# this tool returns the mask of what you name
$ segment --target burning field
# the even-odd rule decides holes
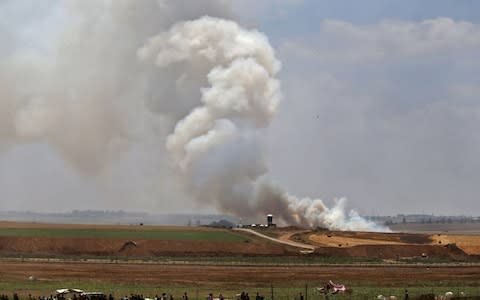
[[[240,231],[195,227],[179,227],[124,225],[69,225],[2,222],[0,226],[0,286],[6,291],[23,290],[26,286],[30,292],[39,293],[47,292],[57,285],[68,283],[84,286],[90,286],[114,293],[121,287],[122,291],[137,292],[142,289],[153,291],[160,286],[176,289],[214,288],[233,291],[235,287],[268,287],[272,284],[278,287],[304,287],[306,283],[315,286],[332,279],[359,286],[369,285],[394,287],[417,286],[420,282],[424,285],[447,286],[455,280],[461,280],[462,286],[474,286],[480,279],[480,271],[475,259],[467,254],[479,254],[468,250],[480,241],[478,236],[467,241],[463,236],[396,233],[379,233],[324,231],[316,232],[292,227],[257,230],[272,237],[274,241]],[[275,239],[307,243],[316,247],[314,253],[302,254],[297,247],[275,242]],[[443,243],[458,241],[460,246],[438,245],[439,237]],[[410,264],[400,258],[417,258],[423,260]],[[443,264],[435,264],[433,259],[442,259]],[[36,282],[27,282],[30,276],[36,278]]]
[[[306,253],[299,251],[298,246],[280,243],[286,241],[300,242],[315,247],[314,252],[306,255],[314,257],[341,257],[383,259],[396,259],[431,258],[449,260],[471,260],[480,254],[480,235],[404,233],[385,233],[338,231],[313,231],[294,228],[266,228],[256,230],[275,239],[270,240],[242,231],[201,227],[180,227],[121,225],[68,225],[2,222],[0,226],[0,254],[7,256],[48,257],[87,257],[110,258],[121,257],[154,258],[171,256],[176,257],[264,257],[268,256],[279,257],[305,257]]]
[[[433,235],[418,233],[386,233],[352,232],[324,231],[326,232],[305,233],[293,237],[312,244],[317,246],[317,252],[325,255],[377,257],[384,259],[399,259],[430,258],[453,259],[453,260],[474,258],[480,256],[479,248],[480,244],[480,240],[479,236],[470,236],[450,234],[437,234]]]
[[[292,195],[269,175],[269,160],[266,142],[269,128],[277,114],[283,96],[280,81],[281,64],[267,36],[257,30],[248,28],[224,16],[222,6],[211,16],[199,8],[205,6],[198,4],[200,13],[187,17],[181,13],[185,6],[172,1],[172,12],[155,1],[145,2],[128,1],[123,4],[106,2],[91,10],[105,16],[99,24],[95,15],[74,5],[65,10],[65,20],[84,20],[66,24],[64,32],[47,42],[54,54],[40,57],[9,57],[0,71],[0,78],[6,77],[0,84],[0,141],[13,148],[23,145],[46,145],[62,167],[68,167],[76,192],[67,191],[68,196],[58,197],[56,190],[62,184],[46,183],[43,190],[54,190],[45,197],[33,195],[25,201],[44,210],[44,203],[56,203],[66,209],[89,202],[91,206],[140,209],[205,208],[240,217],[275,214],[282,225],[306,226],[312,228],[320,226],[335,230],[356,230],[383,231],[387,229],[364,219],[353,210],[346,209],[345,198],[328,205],[319,198]],[[180,206],[174,201],[158,199],[179,199]],[[97,24],[94,30],[89,24]]]

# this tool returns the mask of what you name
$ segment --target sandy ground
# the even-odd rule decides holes
[[[480,235],[471,235],[449,234],[435,234],[437,235],[432,235],[432,239],[434,244],[449,244],[454,243],[468,254],[473,255],[480,255]]]
[[[469,234],[441,233],[434,234],[416,233],[376,233],[354,232],[336,232],[328,231],[326,232],[321,232],[304,234],[302,238],[310,242],[314,245],[321,247],[338,247],[373,246],[387,246],[391,248],[397,246],[399,250],[409,245],[421,249],[421,245],[428,246],[445,246],[449,244],[454,244],[468,255],[480,255],[480,235]]]
[[[339,235],[331,235],[323,234],[321,235],[311,235],[309,238],[313,243],[329,247],[336,247],[339,245],[346,247],[361,245],[397,245],[406,244],[400,242],[381,240],[361,238],[346,237]]]

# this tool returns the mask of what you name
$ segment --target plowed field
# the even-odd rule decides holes
[[[352,267],[285,266],[219,266],[197,265],[148,265],[114,264],[56,263],[18,263],[2,262],[1,267],[0,280],[21,280],[26,281],[29,276],[33,275],[37,277],[38,281],[53,280],[59,281],[90,280],[105,281],[123,283],[139,283],[163,286],[203,286],[228,287],[234,284],[238,286],[252,286],[259,287],[273,285],[292,286],[306,282],[324,282],[330,280],[336,280],[344,282],[366,283],[374,283],[380,286],[397,286],[416,285],[420,282],[444,281],[453,280],[462,281],[466,283],[480,282],[480,267],[397,267],[393,266],[383,267]]]

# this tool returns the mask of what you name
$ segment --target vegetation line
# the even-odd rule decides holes
[[[169,265],[213,265],[226,266],[231,265],[250,266],[250,265],[271,267],[269,266],[308,266],[317,267],[321,266],[336,267],[371,267],[376,268],[381,267],[392,268],[390,267],[407,268],[445,268],[468,267],[479,267],[480,263],[469,263],[465,262],[447,263],[394,263],[360,262],[356,263],[320,262],[267,262],[263,261],[255,262],[255,260],[245,261],[217,261],[218,257],[213,257],[209,260],[202,259],[196,260],[179,260],[173,259],[161,260],[157,260],[118,258],[113,259],[89,258],[82,259],[66,258],[15,257],[0,257],[0,262],[14,262],[37,263],[57,263],[102,264],[146,264]]]

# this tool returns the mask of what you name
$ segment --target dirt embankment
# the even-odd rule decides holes
[[[272,243],[247,240],[243,242],[194,241],[137,240],[133,241],[122,239],[90,238],[51,238],[0,237],[0,254],[7,255],[30,255],[53,256],[73,255],[96,256],[130,256],[145,257],[149,256],[153,257],[166,256],[204,256],[259,255],[271,255],[275,256],[284,255],[290,255],[296,253],[296,249],[290,249],[282,245]]]
[[[299,255],[298,249],[284,245],[271,242],[252,241],[244,242],[185,241],[139,240],[132,241],[121,239],[89,238],[50,238],[0,237],[0,255],[54,256],[104,256],[137,257],[186,256],[284,256]],[[423,255],[436,258],[467,258],[466,254],[460,249],[451,244],[447,246],[406,244],[402,245],[393,244],[373,245],[359,245],[348,247],[320,246],[316,247],[314,254],[325,256],[356,257],[368,257],[390,259],[406,257],[419,257]]]
[[[451,234],[435,234],[437,235],[432,235],[432,239],[434,244],[443,245],[454,244],[463,250],[468,254],[473,255],[480,255],[480,236],[478,235]]]

